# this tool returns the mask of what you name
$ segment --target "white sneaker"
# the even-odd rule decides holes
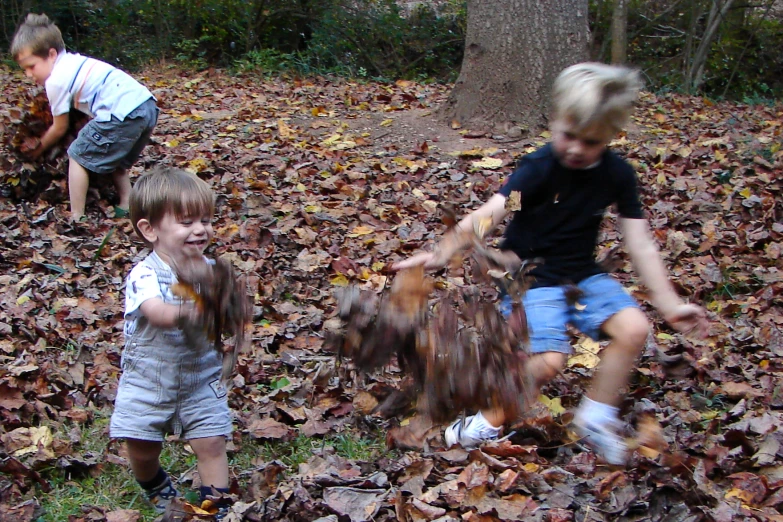
[[[624,439],[618,434],[622,429],[622,424],[617,418],[611,419],[607,419],[605,422],[599,423],[588,421],[577,415],[573,422],[577,433],[594,451],[598,455],[604,459],[609,465],[626,465],[628,458],[628,449]]]
[[[483,443],[498,439],[500,432],[500,428],[492,427],[484,418],[479,412],[478,414],[458,419],[445,430],[444,437],[447,448],[458,444],[466,449],[471,449],[476,447]]]

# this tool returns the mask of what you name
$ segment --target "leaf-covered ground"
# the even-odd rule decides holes
[[[388,85],[317,79],[271,79],[152,70],[142,79],[158,96],[162,113],[153,141],[132,174],[161,163],[190,169],[209,182],[219,195],[215,242],[209,254],[228,257],[248,277],[254,298],[253,348],[241,355],[229,399],[237,420],[233,449],[302,436],[317,438],[342,433],[354,438],[391,429],[390,443],[424,443],[424,451],[397,450],[372,461],[347,458],[325,447],[296,469],[271,460],[233,471],[243,485],[233,520],[491,520],[783,520],[783,447],[783,367],[781,166],[781,107],[745,106],[676,95],[645,94],[630,129],[613,144],[639,170],[643,199],[665,261],[681,294],[709,309],[712,328],[706,341],[693,341],[673,332],[651,311],[655,326],[622,409],[635,440],[655,440],[639,450],[626,470],[608,469],[578,443],[568,429],[569,409],[578,403],[601,346],[575,336],[576,354],[563,374],[545,389],[540,404],[506,441],[469,452],[443,449],[439,432],[386,402],[387,419],[375,410],[401,384],[397,367],[360,377],[324,349],[325,323],[335,315],[334,288],[353,282],[380,292],[388,283],[384,266],[430,244],[442,231],[440,204],[451,204],[463,214],[491,197],[520,155],[544,143],[548,134],[512,141],[498,135],[472,139],[469,131],[436,124],[431,113],[448,91],[445,87],[404,82]],[[3,134],[0,211],[0,407],[2,451],[0,466],[0,510],[11,520],[34,520],[47,489],[47,470],[57,466],[76,476],[95,476],[124,463],[121,445],[110,445],[103,456],[87,454],[78,433],[109,412],[116,390],[122,341],[123,278],[146,251],[126,221],[112,219],[110,187],[89,198],[87,226],[69,227],[62,162],[27,166],[6,147],[15,122],[34,90],[17,71],[1,70],[0,121]],[[614,263],[618,276],[642,303],[646,296],[622,253],[611,215],[601,236],[600,253]],[[139,513],[96,505],[72,514],[74,520],[138,520]],[[469,284],[468,270],[438,275],[440,286]],[[44,176],[29,184],[30,171],[59,170],[50,184]],[[396,438],[401,423],[409,439]]]

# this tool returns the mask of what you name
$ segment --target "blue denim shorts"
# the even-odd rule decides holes
[[[128,438],[151,441],[164,441],[167,434],[175,434],[186,440],[218,436],[227,436],[232,433],[233,425],[227,402],[227,391],[220,381],[222,362],[221,356],[212,348],[196,350],[185,347],[154,346],[131,342],[124,349],[121,362],[122,372],[110,425],[110,438]]]
[[[611,317],[626,308],[638,308],[636,301],[623,289],[622,285],[607,274],[598,274],[581,281],[577,286],[583,293],[576,304],[568,304],[564,287],[544,287],[528,290],[523,299],[530,336],[530,353],[556,352],[568,354],[572,353],[566,326],[570,324],[593,339],[598,341],[602,325]],[[511,313],[511,297],[505,296],[500,305],[500,310],[506,318]]]
[[[154,128],[157,122],[158,110],[154,99],[149,99],[131,112],[123,121],[113,116],[111,120],[102,122],[91,120],[84,126],[68,149],[69,157],[87,170],[100,174],[110,174],[120,168],[128,169],[134,164],[149,141]]]

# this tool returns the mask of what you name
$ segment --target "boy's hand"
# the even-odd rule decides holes
[[[678,331],[687,335],[694,335],[702,338],[707,335],[709,326],[705,310],[700,306],[693,304],[680,304],[667,313],[664,317],[667,322]]]
[[[24,155],[33,160],[38,159],[43,152],[40,138],[31,136],[24,139],[20,148],[21,151]]]
[[[423,265],[427,269],[436,269],[441,268],[446,264],[441,261],[435,253],[429,252],[425,252],[413,256],[401,262],[395,263],[391,266],[391,270],[396,271]]]

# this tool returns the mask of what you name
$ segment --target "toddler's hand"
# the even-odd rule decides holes
[[[180,328],[189,327],[200,326],[203,321],[202,315],[193,301],[186,301],[179,305],[179,309],[177,315],[177,322]]]
[[[708,333],[709,323],[704,309],[698,305],[692,304],[681,304],[666,314],[665,319],[670,325],[678,331],[687,335],[694,335],[701,338],[705,337]]]

